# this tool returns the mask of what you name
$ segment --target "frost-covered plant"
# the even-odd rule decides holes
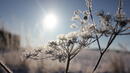
[[[102,57],[107,50],[110,46],[117,36],[122,35],[129,35],[130,33],[129,31],[128,33],[128,31],[130,27],[129,22],[130,24],[130,19],[128,19],[123,11],[123,1],[121,0],[119,0],[118,10],[117,10],[116,14],[112,16],[112,15],[109,14],[104,12],[105,11],[101,11],[96,14],[99,18],[100,17],[99,23],[97,23],[94,21],[92,6],[92,0],[84,0],[86,1],[86,5],[88,9],[88,10],[83,11],[77,10],[75,11],[73,16],[72,19],[73,20],[77,22],[75,23],[80,22],[79,29],[82,31],[79,31],[83,33],[81,34],[85,34],[86,32],[90,34],[87,34],[87,38],[89,35],[89,37],[93,37],[93,40],[96,39],[98,47],[100,52],[100,56],[96,65],[94,68],[93,72],[95,71],[99,64],[101,59],[102,59]],[[107,37],[108,39],[105,49],[102,49],[102,47],[100,43],[101,42],[103,42],[98,40],[102,38],[99,37]],[[88,29],[91,28],[90,30]]]
[[[66,73],[68,73],[69,66],[70,62],[80,51],[82,49],[89,46],[91,44],[101,37],[101,36],[96,37],[95,33],[97,32],[96,27],[96,25],[94,24],[90,24],[88,23],[88,19],[90,15],[90,12],[88,11],[83,11],[83,12],[79,10],[75,10],[77,11],[74,11],[74,14],[72,18],[73,21],[77,21],[77,22],[72,24],[72,25],[69,26],[72,28],[79,28],[79,30],[77,31],[70,32],[66,34],[61,34],[57,36],[57,39],[59,40],[49,42],[49,48],[46,52],[46,54],[48,54],[54,57],[51,58],[54,60],[59,60],[59,62],[66,62]],[[77,25],[78,24],[80,25]]]
[[[90,35],[90,32],[82,32],[82,33],[78,31],[76,32],[71,32],[67,34],[61,34],[56,37],[59,38],[55,41],[52,41],[48,43],[48,51],[47,49],[46,54],[49,54],[47,55],[52,56],[52,58],[51,56],[52,60],[59,60],[59,62],[66,62],[66,68],[65,72],[68,73],[69,67],[71,61],[81,50],[82,49],[87,46],[94,42],[96,40],[92,40],[93,37],[91,33]]]
[[[27,59],[30,58],[28,59],[40,60],[48,58],[51,58],[53,60],[58,60],[60,62],[66,62],[66,68],[65,72],[68,73],[69,68],[71,60],[84,48],[89,46],[91,44],[97,40],[93,40],[93,39],[95,35],[92,33],[95,31],[91,31],[95,29],[95,26],[93,25],[89,25],[85,26],[84,24],[84,28],[83,26],[79,31],[70,32],[66,34],[61,34],[57,36],[57,40],[52,41],[48,42],[47,46],[43,48],[46,49],[44,53],[42,50],[43,49],[35,49],[29,52],[30,51],[25,51],[25,55],[24,53],[25,59]],[[77,25],[73,24],[72,26],[74,27],[78,27]],[[42,56],[43,54],[47,56]]]

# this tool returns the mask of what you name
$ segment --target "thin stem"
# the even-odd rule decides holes
[[[128,31],[126,30],[130,29],[130,27],[128,27],[124,29],[120,32]]]
[[[103,56],[109,47],[112,43],[116,37],[120,32],[122,28],[119,30],[118,31],[118,32],[113,33],[109,39],[108,43],[105,49],[101,54],[96,65],[95,66],[93,70],[93,73],[94,73],[94,72],[97,68]]]
[[[7,66],[0,61],[0,66],[8,73],[13,73]]]
[[[99,40],[97,35],[96,34],[96,38],[98,45],[100,53],[101,55],[102,52]]]
[[[80,52],[82,48],[78,49],[78,50],[74,52],[74,56],[73,53],[70,58],[71,59],[72,59]]]
[[[68,57],[66,67],[65,73],[68,73],[70,62],[71,60],[69,55]]]
[[[94,72],[97,68],[104,54],[111,44],[115,38],[117,36],[114,36],[110,42],[102,53],[101,53],[99,58],[94,68],[92,73],[94,73]]]
[[[130,35],[130,32],[126,33],[121,33],[117,35]]]
[[[101,53],[96,65],[95,66],[92,73],[94,73],[94,72],[97,68],[102,58],[103,54]]]
[[[71,53],[74,47],[74,45],[73,43],[69,52],[70,53]]]

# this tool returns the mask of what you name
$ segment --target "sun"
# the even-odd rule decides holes
[[[58,21],[57,17],[54,13],[50,13],[46,15],[43,20],[43,25],[44,29],[50,30],[54,30],[57,26]]]

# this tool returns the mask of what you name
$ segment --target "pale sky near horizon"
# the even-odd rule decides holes
[[[82,11],[87,9],[84,0],[0,0],[0,27],[3,27],[14,33],[19,34],[21,37],[22,45],[24,46],[28,45],[35,46],[40,46],[46,43],[51,40],[55,40],[57,35],[60,34],[64,34],[74,30],[70,28],[69,29],[69,25],[73,23],[73,21],[71,21],[71,17],[73,16],[73,12],[76,10],[80,9]],[[116,12],[117,6],[117,0],[92,0],[94,1],[93,4],[94,10],[97,11],[104,10],[113,14]],[[48,30],[43,26],[43,22],[44,18],[48,13],[52,13],[56,15],[58,21],[55,28],[52,30]],[[112,46],[113,47],[117,47],[119,42],[129,48],[130,38],[130,34],[129,36],[125,36],[117,37],[117,38]],[[130,8],[129,10],[130,5],[130,1],[128,0],[124,0],[124,10],[129,18],[130,16]],[[105,43],[101,43],[103,44]]]

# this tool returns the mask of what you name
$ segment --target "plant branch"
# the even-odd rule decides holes
[[[120,32],[122,28],[119,30],[118,31],[118,32],[113,33],[110,37],[107,45],[105,49],[101,54],[94,68],[92,73],[94,73],[94,72],[97,68],[103,56],[109,47],[112,43],[116,37]]]

